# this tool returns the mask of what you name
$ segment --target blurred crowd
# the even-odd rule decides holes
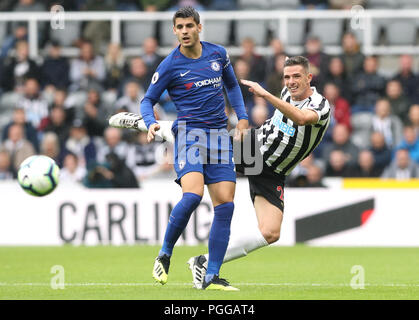
[[[257,1],[239,0],[20,0],[18,5],[15,0],[2,0],[0,6],[0,11],[43,11],[48,9],[53,5],[57,4],[61,5],[68,11],[83,11],[87,10],[106,11],[155,11],[176,10],[181,7],[188,6],[194,6],[198,11],[209,10],[240,10],[246,7],[249,3],[253,2],[252,9],[264,9],[277,6],[292,6],[301,9],[346,9],[350,8],[354,5],[362,5],[368,9],[370,1],[373,7],[378,0],[261,0]],[[382,6],[391,1],[385,0],[380,0]]]
[[[159,37],[146,38],[140,55],[125,56],[120,45],[107,42],[97,45],[95,36],[100,25],[84,24],[82,36],[74,45],[79,48],[79,56],[72,58],[63,57],[61,45],[44,34],[45,46],[38,59],[29,58],[28,31],[26,23],[12,22],[8,27],[8,35],[1,44],[0,61],[0,179],[15,179],[19,165],[26,157],[35,154],[44,154],[54,159],[61,168],[61,179],[83,184],[88,187],[139,187],[144,179],[155,177],[173,177],[170,147],[158,141],[147,145],[145,133],[109,128],[106,120],[113,114],[124,111],[139,113],[139,104],[147,89],[154,71],[164,57],[159,54]],[[308,58],[313,76],[312,85],[328,99],[333,111],[332,121],[324,139],[315,152],[298,165],[288,180],[290,187],[324,187],[323,177],[377,177],[403,179],[419,177],[419,76],[415,73],[414,58],[406,54],[398,57],[398,70],[390,76],[382,76],[379,56],[364,56],[354,33],[346,32],[342,38],[342,53],[334,56],[325,53],[320,39],[308,33],[302,54]],[[130,0],[120,1],[107,0],[39,1],[32,0],[8,1],[1,1],[0,10],[29,11],[43,11],[58,3],[68,10],[143,10],[150,11],[173,10],[180,6],[193,5],[199,10],[236,10],[238,1],[169,1]],[[241,43],[240,54],[231,58],[237,78],[257,81],[278,97],[283,87],[283,66],[288,50],[278,37],[270,40],[270,55],[258,55],[253,38],[245,38]],[[274,108],[263,99],[256,98],[242,86],[242,91],[251,126],[258,127],[273,114]],[[347,8],[349,3],[366,5],[367,1],[301,0],[300,5],[308,9]],[[155,109],[156,119],[171,120],[176,119],[176,109],[165,91]],[[231,129],[235,126],[237,119],[227,102],[226,111]]]

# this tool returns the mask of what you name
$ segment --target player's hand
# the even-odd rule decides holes
[[[247,131],[249,125],[248,120],[244,119],[240,119],[242,120],[239,120],[235,129],[234,138],[234,140],[238,141],[243,140],[243,138]]]
[[[240,80],[242,84],[249,87],[249,92],[252,92],[254,95],[262,97],[265,97],[268,92],[261,86],[256,82],[251,81],[242,79],[243,80]]]
[[[153,141],[155,137],[156,133],[156,131],[160,130],[160,125],[157,123],[152,123],[154,124],[150,125],[147,136],[147,142],[149,143]]]

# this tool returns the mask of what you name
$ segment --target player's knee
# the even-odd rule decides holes
[[[218,197],[219,198],[215,200],[217,200],[219,204],[229,203],[233,203],[234,201],[234,196],[226,195],[222,195],[224,196]]]
[[[228,194],[218,194],[212,198],[213,203],[214,207],[222,204],[229,203],[234,203],[234,194],[230,194],[226,193]]]
[[[204,191],[204,187],[199,185],[196,185],[194,186],[183,187],[182,189],[184,194],[185,193],[193,193],[201,197],[203,197]]]
[[[235,187],[235,183],[231,181],[222,181],[217,183],[211,184],[208,185],[208,189],[210,193],[212,202],[214,207],[221,204],[232,202],[234,201]]]
[[[204,194],[204,190],[202,189],[196,189],[190,192],[193,193],[194,193],[202,198]]]
[[[268,226],[260,226],[259,228],[260,230],[262,235],[268,243],[269,244],[273,243],[279,240],[280,236],[280,230],[275,230]]]

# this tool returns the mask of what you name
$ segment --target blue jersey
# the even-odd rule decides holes
[[[226,50],[221,46],[202,41],[202,53],[200,58],[192,59],[185,56],[180,52],[180,45],[175,49],[161,62],[153,76],[151,83],[141,104],[141,112],[147,127],[156,122],[153,110],[153,106],[159,99],[166,88],[176,107],[178,117],[173,126],[175,133],[178,121],[186,122],[187,127],[206,128],[225,128],[227,124],[227,117],[225,111],[225,103],[223,93],[223,87],[225,87],[229,100],[239,119],[247,119],[243,98]]]

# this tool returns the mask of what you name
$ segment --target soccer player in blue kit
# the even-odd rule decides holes
[[[172,127],[175,138],[175,159],[174,168],[183,193],[182,199],[176,205],[170,215],[162,247],[155,261],[152,276],[158,282],[164,285],[167,281],[171,255],[176,242],[185,228],[193,211],[197,208],[202,198],[206,183],[214,209],[214,217],[210,231],[208,245],[209,252],[208,267],[202,288],[209,290],[239,290],[229,285],[226,280],[219,277],[219,273],[229,241],[231,221],[234,209],[234,198],[236,177],[232,155],[232,146],[227,130],[227,119],[223,94],[223,87],[225,88],[230,102],[239,119],[235,138],[239,139],[244,130],[248,128],[248,118],[239,86],[225,48],[200,40],[199,34],[202,28],[198,12],[191,7],[185,7],[178,10],[173,16],[174,32],[180,44],[161,63],[154,74],[149,88],[141,104],[141,113],[148,130],[147,138],[150,143],[161,128],[154,117],[153,106],[159,99],[163,91],[167,89],[177,109],[178,116]]]

